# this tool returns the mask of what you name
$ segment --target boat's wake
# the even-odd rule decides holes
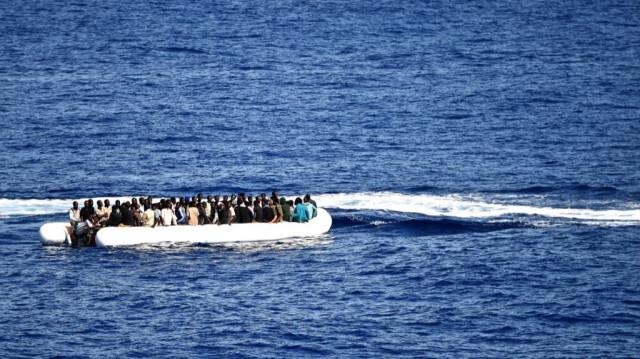
[[[536,226],[580,223],[584,225],[609,226],[630,226],[640,225],[640,203],[581,203],[577,205],[570,203],[554,203],[550,205],[542,201],[535,203],[528,203],[522,200],[523,196],[501,197],[451,194],[447,195],[417,194],[405,194],[389,192],[365,192],[361,193],[313,195],[320,207],[330,210],[334,218],[334,226],[340,226],[341,216],[337,212],[342,211],[363,212],[374,220],[366,220],[367,224],[377,220],[381,224],[399,222],[398,218],[404,218],[400,222],[408,220],[424,220],[429,221],[450,220],[458,223],[462,222],[481,223],[492,226],[499,222],[523,223]],[[66,220],[66,214],[74,199],[0,199],[0,218],[9,218],[42,215],[52,215],[52,220]],[[129,200],[132,196],[112,199]],[[85,199],[75,199],[81,204]]]

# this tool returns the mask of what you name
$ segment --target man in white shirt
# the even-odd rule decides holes
[[[77,223],[81,221],[80,215],[80,211],[77,200],[73,202],[73,207],[69,212],[69,217],[71,226],[75,226]]]

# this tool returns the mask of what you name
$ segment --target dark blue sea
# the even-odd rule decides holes
[[[636,0],[570,1],[251,1],[38,1],[2,1],[0,20],[0,357],[204,357],[271,358],[325,357],[516,358],[628,358],[640,356],[640,3]],[[329,235],[269,243],[208,245],[167,244],[127,248],[72,248],[41,245],[38,230],[45,222],[65,221],[73,200],[150,196],[159,197],[246,193],[254,195],[275,190],[289,199],[308,193],[334,217]]]

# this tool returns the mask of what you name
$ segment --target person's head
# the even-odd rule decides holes
[[[133,205],[134,205],[138,203],[138,202],[137,198],[133,197],[132,196],[131,203]]]
[[[145,201],[144,206],[144,210],[146,211],[150,209],[151,207],[149,203]]]
[[[223,196],[223,201],[226,202],[228,201],[228,196],[226,195]]]
[[[237,197],[233,194],[231,196],[231,201],[233,202]]]
[[[94,202],[92,201],[94,200],[90,199],[88,200],[89,204],[89,207],[93,207]]]
[[[89,201],[87,200],[84,201],[84,206],[85,208],[89,206]]]
[[[77,201],[73,201],[73,207],[74,209],[78,209],[78,203]]]
[[[254,205],[259,206],[261,206],[261,202],[260,198],[256,198],[254,202]]]
[[[152,203],[153,203],[153,199],[152,196],[148,196],[147,198],[147,202]]]
[[[177,202],[177,201],[176,197],[172,197],[170,201],[171,203],[175,205]]]
[[[195,207],[196,206],[196,202],[193,200],[189,202],[189,206],[191,207]]]
[[[293,207],[294,206],[294,202],[293,200],[289,200],[288,202],[287,200],[287,204],[289,207]]]
[[[109,199],[105,199],[104,202],[105,207],[110,208],[110,201]]]
[[[214,198],[214,199],[216,203],[220,201],[220,199],[219,195],[215,195]]]
[[[247,202],[252,203],[253,203],[253,198],[252,196],[248,196],[247,201]]]
[[[311,199],[309,194],[306,194],[304,197],[304,201],[305,203],[310,202],[310,198]]]
[[[144,204],[146,201],[144,197],[139,197],[139,201],[137,202],[141,205],[145,205]]]
[[[207,197],[207,201],[210,202],[212,202],[213,199],[211,195],[208,195]]]
[[[202,193],[198,193],[197,197],[199,202],[200,201],[201,201],[203,197],[203,194]]]
[[[101,200],[97,200],[97,206],[98,208],[102,208],[103,206],[103,204]]]
[[[121,204],[120,200],[116,200],[115,202],[115,206],[120,207],[121,205]]]
[[[302,199],[299,197],[298,196],[295,200],[295,205],[301,204],[302,203]]]
[[[279,200],[279,203],[284,206],[285,204],[286,206],[286,199],[285,197],[281,197]]]
[[[155,204],[152,204],[152,208],[151,206],[152,210],[154,210],[154,211],[158,208],[157,204],[153,203]]]
[[[180,200],[180,202],[182,205],[186,205],[187,202],[185,198],[183,197],[181,197]]]

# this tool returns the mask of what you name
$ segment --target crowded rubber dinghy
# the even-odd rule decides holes
[[[41,227],[40,233],[43,244],[66,244],[74,246],[88,246],[133,245],[143,243],[154,243],[168,241],[179,241],[209,243],[222,242],[271,240],[295,237],[315,236],[328,232],[331,225],[331,216],[324,210],[319,208],[309,194],[291,201],[279,196],[278,192],[273,192],[270,198],[264,193],[254,198],[243,193],[221,197],[217,195],[204,198],[201,193],[196,196],[176,197],[157,199],[150,197],[140,197],[125,201],[116,200],[113,206],[109,199],[97,200],[95,208],[92,199],[85,200],[81,209],[77,201],[73,201],[73,206],[69,211],[69,223],[47,223]]]

